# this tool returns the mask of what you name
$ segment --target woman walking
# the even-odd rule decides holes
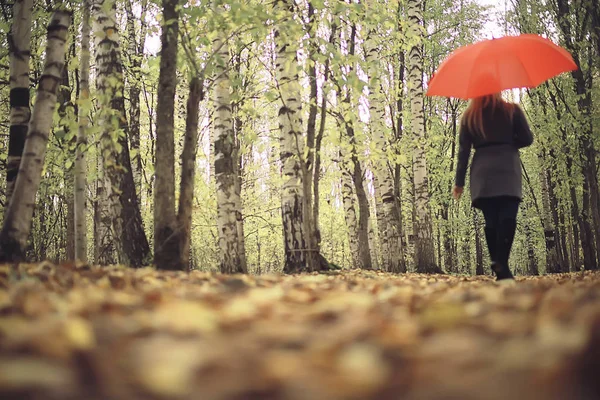
[[[458,200],[462,195],[470,152],[473,146],[475,152],[470,171],[470,190],[472,206],[481,210],[485,220],[485,236],[492,264],[491,268],[497,276],[497,280],[514,279],[509,267],[508,262],[516,228],[516,218],[522,197],[522,176],[519,149],[531,145],[534,140],[523,111],[518,105],[504,101],[499,93],[473,98],[462,117],[459,138],[459,149],[453,197]]]

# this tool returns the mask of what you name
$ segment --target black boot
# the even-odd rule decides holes
[[[516,219],[505,219],[499,222],[496,245],[496,256],[491,268],[497,274],[497,280],[510,279],[514,279],[514,278],[509,268],[508,264],[510,253],[516,230]]]

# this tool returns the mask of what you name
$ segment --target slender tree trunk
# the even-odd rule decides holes
[[[324,135],[327,112],[327,96],[324,90],[326,84],[327,84],[330,71],[330,62],[329,57],[325,62],[323,75],[324,79],[321,94],[322,96],[320,110],[320,114],[319,129],[316,137],[314,162],[313,185],[313,197],[314,201],[313,208],[313,226],[318,247],[320,250],[321,236],[319,222],[319,201],[320,197],[319,192],[319,184],[321,176],[321,148]],[[329,43],[334,45],[337,26],[334,24],[331,28]]]
[[[546,250],[546,273],[555,273],[562,272],[562,269],[558,251],[559,246],[558,245],[557,235],[551,219],[552,217],[552,213],[550,207],[549,185],[545,171],[540,171],[540,178],[542,193],[542,199],[543,211],[542,220],[543,224]]]
[[[357,235],[358,233],[358,246],[360,261],[357,267],[363,269],[372,269],[372,261],[370,252],[369,237],[369,225],[370,211],[367,193],[364,187],[364,173],[359,159],[353,121],[347,120],[345,116],[354,112],[351,89],[347,87],[345,95],[342,94],[341,86],[338,82],[338,93],[342,97],[340,118],[345,130],[345,134],[349,141],[351,150],[350,157],[352,164],[351,175],[354,185],[358,202],[359,214]],[[355,52],[356,38],[356,26],[353,24],[351,28],[349,43],[349,56],[354,56]],[[354,67],[349,66],[350,73]]]
[[[242,191],[244,176],[244,160],[242,148],[243,142],[243,120],[241,110],[244,100],[243,100],[248,81],[243,81],[241,72],[243,48],[239,48],[235,58],[235,70],[240,81],[243,82],[242,85],[232,87],[235,93],[237,90],[240,100],[237,104],[231,104],[235,115],[233,128],[235,141],[234,142],[233,159],[234,157],[235,197],[237,203],[234,207],[240,212],[236,213],[236,218],[238,245],[240,264],[241,269],[247,274],[248,269],[245,246],[245,236],[243,212]],[[251,146],[248,153],[251,158],[252,151]]]
[[[242,189],[244,174],[244,168],[242,152],[242,120],[239,114],[239,110],[235,111],[236,116],[234,119],[234,137],[235,137],[233,153],[234,165],[234,186],[235,194],[234,198],[236,201],[235,208],[238,212],[236,214],[236,219],[238,246],[240,265],[241,270],[247,274],[248,270],[245,245],[245,237],[243,211],[242,193]]]
[[[10,202],[19,169],[27,135],[31,113],[29,104],[30,100],[29,87],[29,71],[31,31],[33,0],[15,0],[13,7],[13,22],[11,30],[8,36],[10,59],[10,124],[6,179],[6,201],[7,207]]]
[[[70,131],[71,124],[75,116],[75,108],[71,98],[72,93],[67,69],[65,67],[62,72],[62,76],[59,89],[57,95],[57,113],[59,118],[58,127],[59,135],[57,136],[66,149],[67,157],[71,158],[73,148],[77,137],[74,134],[71,139]],[[63,197],[67,212],[65,227],[63,232],[65,238],[64,243],[65,254],[66,260],[75,260],[74,237],[74,204],[73,199],[74,186],[73,169],[69,165],[64,171],[64,188]]]
[[[395,119],[392,115],[392,125],[396,121],[394,128],[395,140],[393,144],[393,151],[396,156],[400,156],[400,142],[403,136],[404,125],[403,124],[404,100],[405,63],[405,53],[402,49],[399,54],[397,85],[396,112]],[[400,230],[400,239],[403,251],[403,257],[404,259],[408,252],[405,236],[405,230],[403,216],[401,196],[402,196],[402,179],[401,174],[402,166],[398,161],[394,165],[394,197],[396,204],[396,208],[398,212]],[[398,6],[398,31],[403,31],[401,20],[403,4],[399,1]],[[406,268],[406,259],[404,263]]]
[[[539,271],[537,261],[535,255],[535,245],[533,236],[533,232],[529,221],[525,220],[524,223],[524,231],[526,239],[528,263],[527,264],[527,274],[533,276],[539,275]]]
[[[154,262],[157,268],[168,270],[181,270],[179,250],[178,228],[175,212],[174,127],[174,105],[176,85],[176,70],[179,24],[178,0],[163,0],[163,20],[161,38],[161,54],[157,105],[155,182],[154,199]]]
[[[429,197],[428,178],[426,158],[426,147],[425,122],[423,108],[423,84],[422,80],[423,60],[421,45],[423,39],[422,24],[422,0],[410,0],[406,3],[409,22],[409,34],[413,43],[409,51],[408,64],[408,79],[407,83],[411,101],[411,126],[414,138],[413,168],[414,174],[415,196],[415,260],[417,271],[423,273],[442,273],[441,269],[435,264],[435,260],[431,214],[429,208]]]
[[[231,85],[228,69],[230,62],[228,43],[224,32],[220,32],[213,43],[217,58],[215,72],[216,76],[214,94],[214,122],[215,176],[217,204],[217,220],[220,254],[220,269],[222,273],[233,273],[244,272],[241,268],[239,248],[237,216],[241,212],[236,208],[240,203],[235,189],[236,171],[235,165],[238,161],[234,156],[235,138],[233,127],[232,109],[230,97]]]
[[[130,66],[132,75],[138,75],[133,77],[129,83],[129,100],[130,104],[129,125],[130,140],[132,159],[132,172],[136,191],[141,197],[142,183],[142,163],[140,151],[140,101],[141,87],[139,74],[144,55],[144,51],[146,36],[146,30],[147,26],[145,21],[148,4],[148,0],[142,0],[140,5],[141,9],[139,39],[136,34],[135,25],[136,16],[133,14],[132,5],[132,0],[126,0],[125,5],[127,20],[127,27],[129,38],[129,45],[128,49],[130,60]]]
[[[310,255],[311,269],[322,269],[317,264],[320,251],[320,236],[316,222],[314,210],[319,201],[318,197],[313,197],[313,183],[319,183],[314,178],[314,174],[319,174],[319,170],[315,169],[315,156],[316,126],[318,111],[318,97],[317,64],[316,55],[318,51],[318,45],[316,41],[317,26],[315,9],[310,1],[308,3],[308,10],[309,22],[308,27],[309,41],[308,48],[311,61],[308,66],[308,72],[310,92],[306,137],[307,153],[305,163],[305,173],[303,177],[305,200],[305,219],[307,227],[308,242],[311,249]]]
[[[373,173],[373,184],[374,192],[372,214],[370,215],[375,215],[377,223],[377,235],[374,228],[373,218],[369,218],[369,244],[371,251],[372,264],[374,269],[380,269],[379,260],[379,255],[382,253],[383,269],[387,271],[386,265],[391,257],[389,254],[389,239],[386,235],[386,230],[388,230],[386,216],[384,210],[381,193],[380,184],[377,174]]]
[[[380,78],[379,74],[380,66],[377,62],[379,58],[379,49],[373,38],[377,33],[371,32],[365,44],[365,50],[368,66],[368,76],[370,85],[369,102],[370,124],[369,123],[371,137],[376,147],[381,153],[373,155],[373,171],[377,178],[379,193],[381,197],[381,203],[382,213],[386,223],[379,229],[385,245],[382,249],[384,269],[390,272],[406,272],[406,266],[404,260],[404,250],[402,246],[402,230],[398,205],[394,195],[394,176],[386,158],[389,145],[385,132],[389,130],[385,123],[386,116],[384,98],[380,86]]]
[[[341,184],[341,188],[345,220],[349,236],[349,245],[353,268],[360,268],[362,264],[361,258],[361,254],[359,246],[358,231],[358,224],[356,215],[353,184],[350,163],[343,151],[343,146],[341,146],[338,164],[342,173]]]
[[[369,239],[368,238],[370,213],[368,199],[366,191],[364,187],[364,176],[359,159],[356,154],[354,139],[354,131],[352,127],[348,125],[347,128],[348,136],[352,138],[353,144],[353,154],[352,158],[354,169],[353,167],[352,178],[356,189],[356,193],[358,200],[359,211],[358,234],[358,238],[360,258],[361,259],[360,268],[365,269],[372,269],[372,261],[370,253]]]
[[[106,185],[106,180],[102,158],[98,155],[97,162],[97,168],[96,197],[94,209],[94,260],[96,264],[105,265],[115,264],[116,262],[111,231],[111,222],[109,212],[110,205],[107,198],[105,189]],[[100,154],[102,149],[97,145],[97,153]]]
[[[471,243],[471,239],[467,236],[463,238],[462,237],[463,269],[462,273],[472,274],[471,256],[472,252]],[[460,270],[459,273],[461,272]]]
[[[587,67],[585,76],[582,67],[581,60],[582,48],[573,41],[577,36],[572,33],[571,4],[565,0],[556,0],[556,8],[558,25],[563,34],[566,46],[571,53],[576,64],[579,68],[571,72],[574,82],[574,90],[577,97],[578,110],[580,114],[582,132],[579,137],[581,163],[584,177],[583,190],[582,216],[580,222],[580,227],[585,269],[598,269],[597,258],[600,258],[600,222],[600,193],[598,185],[597,168],[595,160],[595,151],[593,142],[592,97],[591,93],[593,76],[591,63]],[[575,19],[575,29],[580,30],[587,27],[578,26],[582,23]]]
[[[240,119],[236,118],[237,121],[235,130],[236,139],[233,154],[235,165],[234,175],[235,179],[234,182],[235,198],[236,202],[235,207],[236,211],[236,222],[240,268],[244,273],[248,273],[247,261],[245,247],[245,237],[243,211],[243,204],[241,195],[242,191],[243,176],[244,172],[240,146],[241,138],[240,139],[241,133],[240,129],[241,123]]]
[[[71,14],[63,11],[58,11],[53,14],[47,29],[47,42],[46,59],[43,73],[38,85],[38,90],[21,162],[12,197],[5,214],[5,218],[0,237],[0,262],[18,261],[22,259],[26,246],[31,224],[36,195],[41,179],[49,133],[53,122],[53,115],[57,101],[57,93],[65,63],[65,47],[69,26],[71,22]]]
[[[185,132],[184,143],[181,159],[182,168],[181,175],[179,203],[177,219],[180,227],[180,247],[179,254],[181,258],[180,263],[183,269],[190,270],[190,247],[191,231],[192,213],[194,190],[194,182],[198,136],[199,104],[203,97],[202,81],[195,76],[190,82],[189,96],[187,103],[186,128]]]
[[[450,217],[450,198],[444,202],[442,210],[442,219],[444,222],[443,243],[444,251],[444,260],[447,271],[457,272],[455,261],[455,254],[454,247],[452,243],[453,232],[452,229],[452,221]],[[452,136],[451,141],[451,151],[449,171],[449,176],[453,176],[455,162],[457,131],[457,110],[458,104],[453,104],[451,100],[448,100],[448,104],[451,110],[452,120],[451,132]],[[447,193],[450,193],[452,186],[452,180],[449,180],[447,188]]]
[[[74,219],[75,259],[83,262],[87,262],[87,231],[86,208],[87,164],[86,160],[87,144],[87,132],[89,124],[89,114],[90,110],[89,97],[90,92],[89,88],[90,52],[89,44],[90,40],[90,0],[84,0],[83,5],[81,44],[80,75],[80,93],[78,113],[79,126],[77,136],[76,158],[74,169]]]

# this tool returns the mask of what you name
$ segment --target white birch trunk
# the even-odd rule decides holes
[[[375,230],[372,222],[373,218],[369,218],[369,230],[370,246],[373,268],[376,269],[380,269],[379,260],[379,255],[382,254],[383,269],[385,270],[389,256],[385,253],[388,253],[388,238],[385,234],[387,222],[383,207],[381,194],[380,191],[380,183],[377,175],[373,172],[373,185],[374,189],[373,208],[373,212],[370,214],[375,216],[377,223],[377,229]]]
[[[305,198],[303,184],[302,165],[305,145],[302,133],[302,118],[301,87],[299,83],[298,71],[299,67],[297,58],[296,45],[294,41],[282,36],[280,31],[275,31],[275,38],[277,50],[275,65],[276,69],[276,80],[280,95],[280,106],[278,116],[280,134],[280,155],[282,166],[283,182],[281,196],[285,257],[284,272],[289,273],[301,271],[306,268],[307,260],[307,244],[304,220]],[[276,0],[275,10],[281,13],[287,11],[290,7],[289,0]]]
[[[391,133],[385,122],[386,117],[384,95],[381,91],[379,70],[381,70],[379,50],[373,39],[374,32],[371,33],[365,43],[365,51],[368,65],[369,91],[369,105],[370,119],[369,126],[372,140],[375,144],[376,151],[372,158],[373,172],[376,178],[377,187],[381,202],[381,213],[385,221],[379,229],[382,244],[383,268],[390,272],[406,272],[402,244],[400,214],[394,194],[394,176],[387,160],[388,138]]]
[[[216,76],[213,102],[215,110],[214,115],[214,149],[215,153],[214,162],[217,204],[217,219],[220,253],[220,268],[222,273],[230,273],[243,272],[241,268],[238,242],[237,207],[241,202],[235,188],[235,163],[237,162],[234,152],[235,136],[234,138],[232,111],[230,97],[231,84],[228,71],[230,58],[226,32],[220,31],[213,43],[213,48],[216,53],[216,66],[215,70]]]
[[[9,38],[12,43],[12,47],[9,43],[10,57],[10,122],[9,145],[7,163],[7,169],[6,204],[9,204],[14,188],[26,139],[31,113],[29,105],[29,66],[33,0],[15,0],[13,8],[13,22]]]
[[[89,86],[90,54],[89,41],[90,43],[90,0],[84,0],[83,7],[81,46],[80,77],[80,97],[78,106],[79,117],[79,127],[77,137],[76,159],[74,169],[74,181],[75,189],[74,193],[75,247],[75,259],[87,263],[87,231],[86,208],[87,165],[85,155],[87,148],[87,129],[89,125],[89,114],[90,110],[89,101]]]
[[[358,237],[358,222],[356,210],[354,204],[355,200],[352,177],[352,173],[350,170],[349,162],[345,161],[343,151],[340,149],[340,162],[338,163],[342,172],[341,187],[344,211],[344,215],[349,237],[349,245],[352,262],[352,268],[359,268],[361,264]]]
[[[415,196],[414,230],[415,250],[415,262],[417,272],[426,273],[442,272],[435,262],[435,254],[432,227],[432,222],[429,207],[429,196],[426,154],[426,147],[425,126],[423,104],[423,58],[421,49],[423,38],[422,15],[422,0],[408,0],[407,5],[407,11],[409,23],[408,34],[411,44],[407,63],[408,75],[407,83],[411,104],[411,125],[414,141],[413,164]]]
[[[128,259],[123,246],[123,223],[121,213],[122,207],[119,190],[123,173],[119,160],[120,145],[118,143],[119,135],[124,133],[119,128],[120,118],[125,117],[119,115],[117,111],[112,109],[111,102],[113,98],[122,94],[124,89],[121,68],[113,53],[118,51],[119,41],[118,29],[116,23],[116,8],[114,0],[93,0],[92,9],[95,17],[93,30],[95,43],[97,77],[96,85],[98,91],[100,108],[99,125],[103,128],[100,140],[101,146],[101,155],[105,176],[105,195],[108,200],[109,206],[108,210],[111,223],[111,232],[113,244],[118,262],[127,266]]]
[[[7,209],[4,222],[0,236],[0,261],[17,261],[23,257],[30,230],[36,195],[41,180],[49,134],[53,121],[53,116],[57,102],[57,93],[62,77],[62,72],[65,65],[65,47],[69,26],[71,22],[71,14],[64,11],[57,11],[53,15],[49,23],[47,31],[47,39],[46,58],[43,72],[38,85],[37,95],[28,131],[27,138],[12,197]]]

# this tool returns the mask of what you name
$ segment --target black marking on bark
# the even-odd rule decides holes
[[[28,125],[11,125],[9,129],[9,143],[8,156],[21,156],[24,148],[27,135]]]
[[[30,97],[28,88],[14,88],[10,90],[10,108],[17,107],[29,107],[29,103]]]

